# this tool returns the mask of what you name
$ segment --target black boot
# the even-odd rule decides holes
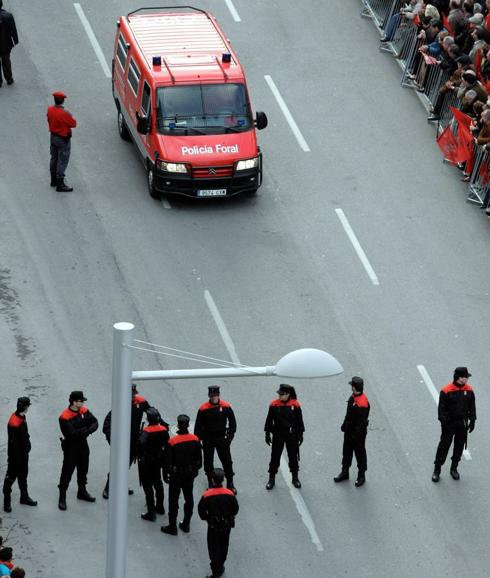
[[[51,179],[50,186],[53,187],[57,187],[58,182],[56,176],[56,175],[51,174]]]
[[[347,469],[342,469],[340,473],[335,477],[334,478],[334,482],[337,483],[344,481],[349,480],[349,470]]]
[[[293,475],[292,473],[292,483],[294,487],[298,489],[301,488],[301,483],[298,477],[298,473],[294,473]]]
[[[441,466],[439,465],[435,465],[432,477],[432,481],[435,483],[439,482],[441,470]]]
[[[169,517],[169,524],[166,526],[162,526],[161,528],[161,532],[171,535],[177,535],[178,533],[176,522],[176,518],[172,518],[171,520]]]
[[[92,503],[96,501],[96,498],[89,494],[85,487],[79,487],[77,494],[77,499],[88,502]]]
[[[460,475],[457,469],[458,463],[454,463],[454,461],[451,466],[450,473],[451,477],[456,481],[460,479]]]
[[[355,484],[356,487],[361,487],[365,482],[365,473],[363,470],[359,470],[358,472],[358,476],[356,481]]]
[[[61,490],[60,488],[59,493],[59,499],[58,508],[63,511],[65,511],[67,510],[66,499],[66,490]]]
[[[4,504],[3,508],[6,513],[11,513],[12,510],[11,505],[11,494],[9,493],[4,493]]]
[[[20,504],[24,505],[33,506],[37,506],[38,502],[32,499],[29,495],[27,491],[21,493],[20,500]]]
[[[269,477],[269,479],[266,485],[266,489],[269,490],[273,489],[275,485],[275,474],[270,474]]]
[[[105,500],[109,499],[109,475],[108,473],[106,484],[103,491],[102,496]]]
[[[190,520],[186,520],[184,517],[184,520],[180,522],[179,523],[179,527],[183,532],[188,533],[189,533],[190,529]]]
[[[141,514],[141,519],[148,521],[154,522],[156,519],[156,515],[155,511],[150,511],[150,510],[146,512]]]
[[[73,188],[66,185],[63,178],[57,180],[57,186],[56,191],[59,192],[69,192],[73,191]]]

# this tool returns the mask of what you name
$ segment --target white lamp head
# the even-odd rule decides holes
[[[344,370],[340,363],[330,354],[324,351],[317,349],[307,348],[293,351],[282,357],[277,363],[274,369],[274,374],[280,377],[301,378],[315,378],[335,376],[341,374]]]

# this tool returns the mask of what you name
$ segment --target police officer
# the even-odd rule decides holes
[[[277,391],[278,397],[270,403],[269,409],[264,428],[265,432],[265,440],[268,446],[272,444],[269,468],[269,480],[265,488],[271,490],[275,484],[275,477],[279,468],[281,456],[285,445],[288,453],[289,467],[292,477],[292,484],[297,488],[301,488],[301,483],[298,476],[299,468],[299,447],[303,442],[304,426],[301,407],[294,388],[287,384],[281,384]]]
[[[355,455],[358,467],[358,476],[354,486],[359,487],[365,483],[365,473],[367,469],[367,456],[365,447],[365,443],[369,421],[368,420],[370,409],[370,405],[367,396],[363,393],[364,389],[364,380],[360,377],[354,376],[349,383],[352,389],[352,394],[347,401],[347,409],[344,421],[341,426],[341,430],[344,434],[343,448],[342,467],[341,472],[333,479],[336,483],[344,481],[349,479],[349,469],[352,463],[353,453]]]
[[[130,441],[130,453],[129,468],[136,459],[136,447],[141,428],[144,413],[146,412],[150,405],[144,396],[140,395],[137,390],[137,385],[133,383],[132,386],[131,424]],[[109,445],[110,445],[111,430],[111,411],[109,411],[104,420],[103,426],[102,430]],[[104,499],[109,499],[109,472],[107,475],[107,481],[102,494]],[[128,491],[129,495],[134,494],[133,490],[129,489]]]
[[[64,101],[67,97],[65,93],[61,92],[54,92],[53,94],[55,105],[48,107],[47,116],[49,130],[51,134],[50,147],[51,160],[50,161],[51,187],[56,187],[56,191],[61,192],[71,192],[74,188],[67,186],[64,180],[65,172],[70,158],[71,146],[72,128],[77,127],[77,121],[63,106]]]
[[[222,576],[224,574],[229,544],[230,530],[235,526],[235,517],[239,510],[239,506],[235,494],[231,489],[221,487],[225,476],[223,470],[216,468],[211,472],[211,488],[205,491],[198,505],[198,511],[200,518],[208,523],[207,537],[208,551],[210,559],[210,564],[212,572],[207,578],[213,578]]]
[[[222,464],[227,482],[227,487],[237,493],[233,482],[234,474],[230,446],[236,432],[236,419],[231,405],[224,400],[220,399],[220,387],[211,385],[208,389],[209,401],[202,404],[198,411],[194,429],[194,433],[202,442],[204,458],[204,469],[209,483],[213,469],[214,455],[215,449]]]
[[[432,481],[438,483],[440,478],[441,467],[444,463],[453,440],[454,444],[450,474],[454,480],[460,480],[460,475],[457,468],[467,440],[467,434],[474,430],[476,418],[476,408],[474,391],[468,380],[471,375],[466,367],[455,367],[453,381],[444,386],[440,392],[438,408],[438,418],[441,424],[441,435],[436,454]]]
[[[63,452],[63,462],[59,485],[59,501],[58,506],[60,510],[66,510],[66,492],[76,467],[78,489],[77,498],[82,501],[95,502],[95,497],[91,496],[86,489],[90,450],[88,445],[87,438],[98,429],[98,420],[83,404],[86,399],[82,391],[71,391],[69,398],[69,406],[61,414],[59,418],[60,429],[64,437],[60,438]]]
[[[146,413],[148,424],[142,431],[138,439],[137,447],[138,465],[140,481],[144,491],[146,499],[147,511],[141,514],[141,518],[148,521],[156,521],[156,514],[164,514],[164,493],[162,477],[162,470],[164,455],[169,438],[168,430],[167,426],[162,424],[159,412],[153,407],[149,407]]]
[[[30,438],[26,418],[26,414],[31,404],[29,397],[20,397],[17,401],[17,409],[10,417],[7,427],[8,433],[8,465],[3,487],[4,503],[4,512],[11,512],[11,490],[16,478],[18,483],[20,491],[20,503],[26,505],[33,506],[37,506],[37,501],[32,500],[28,493],[27,481],[29,453],[31,449]]]
[[[15,21],[13,15],[9,12],[3,9],[3,0],[0,0],[0,87],[3,83],[2,74],[2,67],[3,69],[3,74],[8,85],[12,85],[14,82],[11,64],[10,53],[13,47],[18,44],[18,36]]]
[[[184,519],[178,524],[181,530],[188,533],[190,529],[190,522],[194,509],[193,488],[194,480],[202,465],[202,451],[199,439],[196,435],[188,433],[190,416],[182,414],[177,417],[178,430],[176,435],[170,438],[165,456],[164,469],[164,480],[169,483],[169,525],[160,528],[162,532],[172,535],[177,535],[177,520],[180,492],[182,491],[184,498]]]

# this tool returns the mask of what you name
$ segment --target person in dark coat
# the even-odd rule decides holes
[[[164,492],[162,476],[162,469],[164,456],[169,438],[168,430],[167,426],[161,423],[161,417],[157,409],[153,407],[149,407],[146,412],[148,424],[142,431],[138,439],[137,448],[138,466],[141,484],[145,493],[147,509],[145,513],[141,514],[141,518],[148,521],[156,521],[156,514],[164,514]]]
[[[281,384],[277,391],[278,399],[273,400],[270,404],[264,428],[266,444],[270,446],[272,444],[269,468],[269,480],[265,488],[271,490],[275,485],[275,477],[279,469],[281,456],[285,445],[288,454],[289,468],[292,475],[292,483],[297,489],[301,488],[301,483],[298,476],[299,470],[299,447],[303,442],[304,426],[301,406],[297,398],[295,390],[291,385]]]
[[[231,443],[235,435],[237,426],[235,416],[231,405],[224,400],[220,399],[220,387],[211,385],[208,389],[209,401],[202,404],[198,411],[195,423],[194,434],[202,441],[204,460],[204,468],[209,484],[213,467],[215,449],[222,464],[227,482],[227,487],[235,492],[233,465],[230,449]]]
[[[193,489],[194,481],[202,465],[202,451],[199,438],[195,435],[188,432],[190,416],[182,414],[177,417],[178,430],[176,435],[170,438],[164,461],[164,479],[169,485],[169,525],[160,528],[162,532],[172,535],[177,535],[177,518],[179,506],[179,497],[182,490],[184,498],[184,518],[179,524],[179,528],[187,534],[190,530],[190,522],[194,509]]]
[[[358,476],[354,486],[359,487],[365,483],[365,473],[367,469],[367,459],[365,443],[369,421],[368,420],[370,409],[370,405],[367,396],[363,393],[364,389],[364,380],[360,377],[354,376],[349,383],[352,389],[352,394],[347,402],[347,408],[346,415],[340,430],[344,433],[343,450],[342,469],[339,475],[334,478],[335,483],[344,481],[349,479],[349,469],[352,463],[353,455],[356,457],[358,468]]]
[[[138,393],[136,384],[132,384],[131,419],[130,446],[130,453],[129,468],[136,460],[136,448],[144,414],[150,406],[149,402],[143,396]],[[102,429],[108,443],[110,446],[111,430],[111,418],[112,414],[110,410],[105,417]],[[104,499],[109,499],[109,472],[107,475],[107,480],[102,495]],[[129,489],[128,491],[129,495],[134,494],[133,490]]]
[[[13,15],[9,12],[3,9],[3,0],[0,0],[0,87],[3,84],[2,71],[8,86],[14,83],[11,64],[10,53],[13,47],[18,44],[18,36],[15,21]]]
[[[8,433],[8,465],[3,487],[4,503],[4,512],[11,512],[11,492],[13,484],[17,480],[20,491],[20,503],[26,505],[33,506],[37,506],[37,501],[35,501],[29,496],[27,484],[29,453],[31,449],[30,438],[26,419],[26,415],[31,404],[29,397],[20,397],[17,401],[17,410],[10,416],[7,427]]]
[[[441,435],[436,454],[432,482],[439,482],[442,464],[444,464],[451,445],[454,439],[453,453],[451,462],[450,475],[455,480],[460,480],[460,475],[457,468],[467,441],[467,434],[474,431],[476,418],[476,408],[474,391],[468,380],[471,375],[466,367],[456,367],[453,376],[453,381],[444,386],[440,392],[438,408],[438,418],[441,424]]]
[[[211,474],[211,488],[205,491],[198,505],[198,512],[201,519],[207,522],[208,526],[207,535],[207,543],[211,569],[212,573],[205,578],[214,578],[222,576],[225,571],[225,564],[228,552],[230,533],[235,524],[235,518],[239,510],[238,502],[234,493],[231,489],[222,486],[225,475],[223,470],[216,468]]]
[[[88,502],[96,502],[95,497],[91,496],[86,489],[90,450],[86,439],[98,429],[98,420],[83,404],[86,399],[82,391],[72,391],[69,397],[69,406],[61,414],[59,418],[60,429],[64,437],[60,438],[63,452],[63,462],[59,485],[59,509],[63,511],[67,510],[66,499],[66,492],[76,467],[78,488],[77,499]]]

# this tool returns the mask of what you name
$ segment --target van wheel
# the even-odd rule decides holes
[[[118,122],[118,130],[120,138],[125,141],[129,141],[130,139],[130,134],[121,111],[118,111],[117,124]]]
[[[154,180],[154,167],[149,164],[147,170],[147,180],[148,190],[150,195],[153,199],[160,200],[161,196],[159,192],[155,189]]]

